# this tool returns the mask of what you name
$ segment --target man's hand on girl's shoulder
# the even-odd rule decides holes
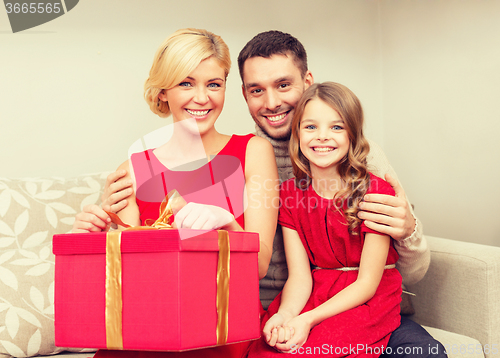
[[[358,217],[365,221],[365,225],[371,229],[390,236],[394,239],[399,241],[408,238],[415,231],[416,221],[412,213],[404,191],[398,181],[393,178],[387,173],[385,179],[392,187],[395,192],[395,196],[380,194],[368,194],[364,196],[364,200],[360,204],[361,211],[358,213]]]

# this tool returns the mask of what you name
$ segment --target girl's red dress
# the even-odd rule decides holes
[[[170,170],[161,163],[151,150],[131,155],[131,159],[134,171],[137,189],[136,194],[140,213],[141,225],[145,225],[147,219],[157,220],[161,202],[168,192],[175,188],[185,198],[194,197],[192,201],[224,207],[234,215],[240,226],[244,229],[243,198],[246,147],[249,141],[255,135],[251,134],[245,136],[233,135],[223,149],[207,164],[193,170]],[[149,358],[232,357],[237,358],[245,356],[252,341],[210,348],[181,352],[122,351],[114,350],[100,350],[93,356],[97,358]],[[223,177],[230,173],[231,179]],[[217,195],[222,191],[225,195]],[[225,180],[225,184],[221,183]]]
[[[279,215],[279,223],[283,226],[297,231],[308,255],[311,264],[323,269],[312,269],[313,286],[311,295],[302,312],[306,312],[322,304],[356,280],[359,271],[341,271],[332,269],[346,267],[359,267],[365,232],[373,232],[362,223],[357,229],[358,235],[349,234],[346,221],[341,212],[334,207],[333,201],[320,197],[311,186],[303,190],[296,187],[293,179],[283,182],[280,193],[281,205]],[[329,318],[312,328],[306,343],[295,353],[313,357],[332,357],[355,356],[378,357],[387,345],[390,335],[400,324],[401,277],[397,269],[385,269],[380,284],[374,296],[364,304]],[[262,339],[252,344],[249,356],[256,357],[282,356]],[[395,195],[392,186],[370,173],[370,187],[367,193],[377,193]],[[281,298],[281,293],[270,305],[262,323],[262,329],[268,319],[278,311]],[[395,264],[398,258],[397,252],[391,244],[386,264]]]

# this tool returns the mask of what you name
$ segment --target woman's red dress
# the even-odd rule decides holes
[[[184,199],[201,203],[221,206],[229,211],[236,217],[236,221],[244,228],[243,199],[245,160],[246,149],[249,141],[254,135],[250,134],[245,136],[233,135],[226,145],[209,163],[194,170],[185,171],[167,169],[156,157],[152,150],[134,154],[131,158],[135,176],[137,189],[136,194],[140,213],[141,225],[145,225],[146,220],[150,219],[154,221],[158,218],[161,201],[170,190],[176,189]],[[237,358],[245,356],[252,341],[209,348],[180,352],[125,351],[113,350],[100,350],[93,356],[97,358],[151,358],[232,357]],[[223,177],[227,174],[232,177],[229,179]]]

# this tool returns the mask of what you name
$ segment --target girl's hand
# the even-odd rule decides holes
[[[84,207],[82,212],[76,215],[72,230],[73,233],[92,232],[98,232],[106,230],[109,223],[111,223],[111,219],[107,213],[103,209],[98,206],[94,204],[95,205],[89,205]]]
[[[263,330],[263,334],[266,340],[267,344],[273,347],[278,343],[284,343],[290,339],[291,335],[290,329],[285,327],[287,322],[290,321],[291,317],[288,317],[284,314],[280,313],[276,313],[267,321],[265,325]]]
[[[281,326],[279,327],[273,328],[269,341],[265,341],[272,347],[275,348],[275,349],[280,352],[284,352],[279,348],[278,349],[278,345],[285,345],[287,342],[293,335],[293,329],[289,327],[285,326]]]
[[[306,342],[310,332],[312,326],[310,322],[303,313],[302,314],[290,320],[284,327],[285,331],[289,331],[291,334],[291,338],[281,343],[276,343],[275,347],[280,351],[286,353],[293,353],[298,349]]]
[[[237,225],[234,216],[226,210],[217,206],[196,203],[190,202],[175,214],[175,220],[174,222],[177,228],[186,228],[206,230],[211,230],[223,228],[226,229],[235,229],[234,225]]]

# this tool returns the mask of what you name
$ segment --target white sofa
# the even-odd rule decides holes
[[[431,263],[428,271],[423,280],[407,289],[417,294],[412,300],[416,313],[411,318],[421,324],[438,340],[446,346],[449,357],[459,357],[484,356],[489,358],[500,357],[500,247],[482,245],[441,238],[426,236],[431,250]]]
[[[46,355],[59,353],[68,354],[64,348],[54,347],[54,313],[53,298],[54,260],[51,243],[53,234],[69,232],[74,216],[84,205],[98,203],[107,173],[99,173],[67,179],[62,178],[0,179],[0,357]],[[418,295],[412,299],[416,312],[412,319],[424,325],[429,332],[447,348],[449,357],[500,357],[500,252],[500,248],[431,237],[427,237],[432,253],[430,270],[422,281],[408,289]],[[81,353],[70,353],[79,357],[89,357],[93,355],[92,351],[83,352],[79,349],[72,349]]]

